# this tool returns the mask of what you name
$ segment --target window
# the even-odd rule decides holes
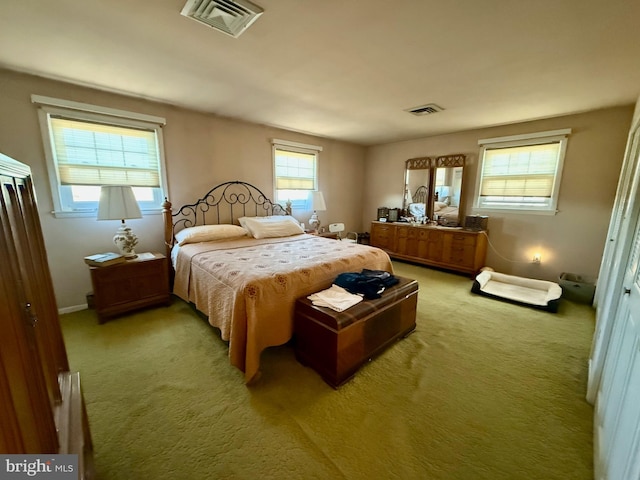
[[[552,214],[556,213],[563,162],[568,135],[572,132],[566,129],[526,135],[522,135],[481,140],[477,143],[481,145],[475,208],[491,210],[515,210],[521,213],[543,213]]]
[[[101,185],[128,185],[132,187],[142,210],[155,210],[160,208],[163,200],[163,188],[165,182],[161,126],[165,124],[165,119],[116,110],[32,95],[32,101],[40,106],[39,112],[55,212],[56,216],[75,215],[96,215]]]
[[[283,205],[290,200],[293,208],[308,210],[309,204],[310,192],[317,190],[317,162],[318,152],[322,151],[322,147],[303,144],[273,139],[273,145],[275,194],[275,201]]]

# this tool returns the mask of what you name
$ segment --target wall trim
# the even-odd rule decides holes
[[[86,304],[82,304],[58,309],[58,312],[60,315],[88,309],[88,304],[84,303]]]
[[[166,118],[133,112],[107,107],[99,106],[78,102],[39,95],[31,94],[31,100],[34,104],[68,109],[81,111],[116,117],[126,118],[156,124],[162,126],[166,125]]]

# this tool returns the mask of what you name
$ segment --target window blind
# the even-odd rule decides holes
[[[485,152],[480,191],[480,196],[485,197],[551,197],[560,153],[560,141],[546,144],[512,147],[487,149]]]
[[[160,187],[158,145],[155,131],[75,120],[51,115],[49,119],[54,153],[61,185],[128,185],[138,187]]]
[[[276,189],[281,190],[315,190],[315,168],[316,154],[296,152],[275,147],[275,161]]]

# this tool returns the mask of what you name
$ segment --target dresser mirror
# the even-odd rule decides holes
[[[406,160],[403,200],[403,209],[408,217],[412,218],[420,223],[425,217],[432,221],[437,221],[440,225],[449,226],[459,226],[462,222],[461,218],[463,202],[463,173],[466,156],[459,154],[434,157],[422,157]]]

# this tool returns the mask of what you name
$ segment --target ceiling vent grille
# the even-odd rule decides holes
[[[407,110],[406,111],[414,115],[419,116],[427,115],[443,111],[445,109],[435,104],[431,103],[426,105],[421,106],[412,108]]]
[[[181,12],[182,15],[197,21],[233,37],[236,38],[241,34],[265,11],[260,7],[246,0],[188,0]]]

